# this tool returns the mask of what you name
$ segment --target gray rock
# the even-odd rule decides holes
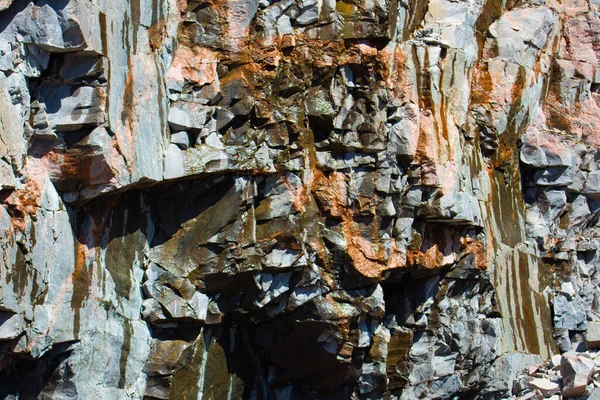
[[[432,398],[441,399],[450,398],[454,395],[460,391],[460,389],[463,384],[459,374],[454,374],[444,378],[433,381],[428,391],[431,395]]]
[[[583,330],[586,323],[586,315],[584,311],[584,308],[579,298],[570,298],[570,296],[559,295],[554,298],[554,326],[558,328],[564,328],[572,330]]]
[[[582,195],[578,195],[572,203],[570,204],[571,208],[568,214],[569,220],[569,224],[572,226],[576,226],[588,220],[591,214],[586,197]]]
[[[282,36],[284,35],[293,34],[294,30],[291,23],[290,17],[286,15],[282,15],[277,21],[277,30],[279,35]]]
[[[6,340],[13,339],[22,334],[24,330],[25,326],[25,322],[23,316],[19,314],[7,312],[0,312],[0,340]]]
[[[384,0],[361,2],[301,0],[263,0],[134,2],[0,0],[0,303],[3,377],[11,381],[0,390],[8,398],[232,398],[326,398],[336,391],[348,398],[458,398],[472,392],[483,398],[508,397],[514,375],[539,358],[527,354],[532,350],[547,358],[552,353],[551,327],[561,348],[583,347],[585,329],[593,339],[592,321],[600,317],[598,203],[588,174],[598,170],[594,142],[600,74],[597,70],[598,4],[546,5],[537,0],[489,14],[488,3],[434,1],[418,5]],[[518,377],[516,388],[526,389],[528,378]],[[519,140],[521,165],[514,163]]]
[[[596,349],[600,348],[600,322],[592,321],[594,322],[588,322],[587,326],[586,335],[586,342],[588,349]]]
[[[583,187],[582,192],[584,194],[591,199],[600,199],[600,170],[596,170],[591,172],[588,174]]]
[[[165,179],[170,179],[185,176],[185,163],[184,152],[175,144],[170,144],[165,153],[164,164],[164,175]]]
[[[255,282],[261,293],[255,303],[260,309],[290,290],[290,282],[291,273],[281,273],[276,275],[268,274],[259,274],[255,276]]]
[[[151,324],[154,323],[168,320],[164,313],[160,303],[153,298],[149,298],[144,300],[142,304],[142,317]]]
[[[104,88],[100,87],[82,86],[78,87],[63,85],[58,85],[50,83],[42,85],[39,90],[40,100],[44,105],[49,126],[57,131],[72,131],[80,129],[84,126],[89,125],[95,126],[100,125],[105,122],[105,106],[104,102],[105,96]]]
[[[502,18],[495,22],[490,27],[490,33],[497,39],[499,48],[498,53],[500,57],[508,59],[522,65],[531,65],[537,49],[542,48],[548,37],[556,26],[556,16],[548,9],[544,7],[535,7],[537,8],[515,10],[505,14]]]
[[[531,166],[535,168],[544,168],[548,166],[548,162],[546,158],[546,154],[541,148],[532,146],[524,143],[520,150],[520,159],[523,163]]]
[[[319,11],[320,11],[318,6],[315,1],[315,4],[307,5],[300,11],[300,15],[296,19],[296,23],[301,26],[308,25],[317,22],[319,17]]]
[[[81,28],[77,21],[70,12],[74,11],[70,8],[59,7],[53,8],[50,4],[36,5],[32,3],[25,7],[21,7],[12,20],[7,31],[2,33],[6,34],[13,30],[21,34],[24,43],[31,43],[42,49],[52,52],[59,52],[79,50],[83,49],[87,45]]]
[[[216,128],[219,132],[220,131],[227,128],[228,127],[235,116],[232,112],[224,108],[218,108],[216,111],[215,115],[213,117],[216,121]]]
[[[0,160],[0,189],[14,189],[16,183],[12,167],[2,160]]]
[[[561,293],[566,295],[571,299],[575,298],[576,292],[572,283],[570,282],[565,282],[561,284]]]
[[[596,388],[598,387],[594,388],[592,392],[587,399],[588,400],[600,400],[600,388]]]
[[[583,395],[586,389],[588,382],[591,377],[595,365],[594,361],[576,353],[566,353],[562,355],[560,372],[563,379],[563,385],[562,394],[566,397],[578,397]]]
[[[105,79],[104,72],[106,68],[105,61],[106,59],[93,52],[78,52],[64,55],[63,57],[64,63],[60,69],[60,77],[65,80],[74,82],[83,78],[90,77],[97,79]]]
[[[173,132],[171,135],[171,143],[175,144],[180,148],[184,150],[188,148],[190,146],[190,142],[188,133],[185,131],[181,131],[177,132]]]
[[[588,174],[580,170],[576,170],[574,175],[573,182],[568,187],[569,191],[575,192],[576,193],[580,193],[583,189],[587,175]]]
[[[417,125],[411,120],[406,118],[395,124],[390,129],[389,140],[389,144],[388,144],[390,151],[406,158],[411,161],[416,154],[419,135]]]
[[[574,163],[574,156],[572,150],[568,148],[564,149],[561,151],[553,151],[547,148],[542,148],[546,155],[547,165],[550,167],[572,167]]]
[[[573,183],[575,172],[571,168],[555,167],[550,167],[545,169],[539,170],[535,173],[534,178],[534,183],[539,186],[567,186]]]
[[[520,353],[508,353],[501,356],[493,363],[491,373],[494,378],[493,387],[494,389],[507,391],[512,389],[512,383],[516,378],[518,374],[529,366],[542,363],[543,361],[542,357],[537,355]]]
[[[361,394],[370,393],[374,391],[381,391],[385,390],[386,376],[386,364],[383,362],[376,362],[372,363],[364,363],[362,369],[362,373],[359,378],[359,390]]]
[[[168,116],[168,122],[172,129],[176,131],[193,130],[199,130],[203,128],[207,121],[207,117],[211,111],[211,109],[205,106],[196,103],[182,102],[176,102],[171,105]]]

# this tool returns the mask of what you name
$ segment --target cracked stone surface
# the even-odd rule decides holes
[[[595,0],[454,1],[448,0],[137,0],[114,2],[95,0],[0,0],[0,397],[10,399],[471,399],[496,399],[531,396],[593,396],[591,363],[577,354],[600,347],[600,4]],[[562,354],[563,382],[550,375],[524,381],[523,372]]]

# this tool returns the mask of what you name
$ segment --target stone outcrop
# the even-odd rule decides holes
[[[181,0],[104,2],[95,0],[0,0],[0,398],[281,399],[317,398],[388,399],[503,398],[534,393],[544,396],[600,396],[591,386],[597,369],[592,359],[578,353],[600,347],[600,229],[600,3],[594,0],[452,1]],[[559,372],[533,377],[529,368],[561,353]]]

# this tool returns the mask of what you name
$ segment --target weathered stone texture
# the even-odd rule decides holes
[[[502,2],[497,0],[451,1],[182,0],[78,1],[0,0],[0,398],[158,399],[508,398],[513,395],[589,395],[594,363],[571,352],[600,346],[600,229],[600,3],[592,0]],[[561,352],[562,380],[518,378],[523,369]]]

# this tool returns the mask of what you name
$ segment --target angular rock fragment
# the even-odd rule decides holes
[[[211,110],[208,107],[198,104],[186,102],[179,102],[171,105],[168,116],[168,120],[169,124],[173,130],[180,131],[190,129],[199,130],[203,128],[207,122],[207,118]]]
[[[539,391],[546,399],[556,394],[560,394],[560,386],[555,382],[549,381],[551,380],[540,378],[535,378],[529,383],[532,388]]]
[[[22,334],[24,327],[25,322],[23,316],[15,313],[5,312],[0,312],[0,340],[6,340],[13,339]]]
[[[183,131],[178,131],[180,132],[175,132],[171,134],[171,143],[176,144],[179,148],[183,150],[187,149],[190,145],[189,137],[187,132]]]
[[[596,349],[600,348],[600,322],[592,321],[593,322],[588,322],[587,326],[586,337],[586,344],[589,349]]]
[[[566,397],[578,397],[583,395],[586,389],[587,385],[595,366],[594,361],[583,356],[578,355],[574,353],[566,353],[562,355],[560,372],[563,379],[562,395]]]
[[[600,199],[600,170],[596,170],[598,171],[593,171],[588,174],[583,187],[582,192],[584,194],[589,198],[597,200]]]
[[[105,88],[101,87],[82,86],[78,87],[63,85],[47,84],[41,86],[39,90],[40,101],[44,104],[49,127],[57,131],[74,131],[88,125],[95,126],[101,125],[105,120]]]

